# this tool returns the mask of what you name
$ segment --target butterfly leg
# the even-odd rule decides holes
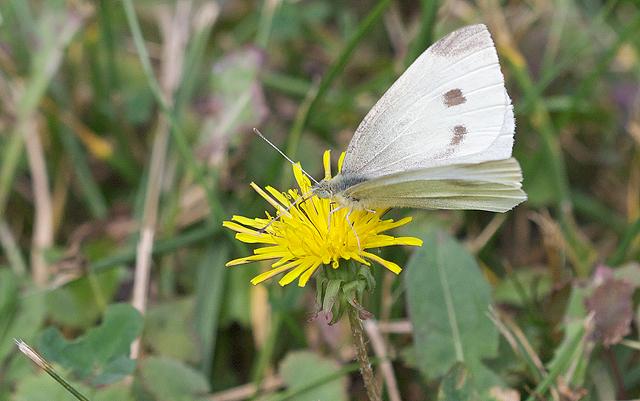
[[[327,227],[330,228],[330,226],[332,214],[338,211],[344,207],[344,206],[340,205],[342,206],[340,206],[336,208],[331,210],[328,215],[327,218]]]
[[[358,234],[357,233],[352,223],[349,218],[351,214],[353,211],[353,209],[350,209],[348,213],[346,214],[345,218],[351,229],[356,239],[358,247],[358,250],[361,251],[361,245]]]

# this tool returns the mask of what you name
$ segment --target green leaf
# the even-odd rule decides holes
[[[340,367],[336,362],[319,356],[311,352],[306,351],[290,352],[280,365],[280,374],[287,385],[289,391],[294,391],[302,388],[316,381],[321,378],[325,377],[340,369]],[[295,401],[308,401],[327,400],[336,401],[347,400],[346,386],[347,382],[345,377],[332,381],[309,389],[296,395]]]
[[[135,361],[129,358],[125,355],[121,355],[107,362],[101,372],[92,380],[92,384],[99,386],[116,382],[123,378],[123,376],[127,375],[133,372],[136,364]]]
[[[209,387],[206,379],[197,371],[178,361],[172,359],[161,357],[150,357],[141,362],[136,384],[139,390],[145,393],[145,395],[157,401],[189,401],[196,400],[198,395],[203,395],[209,392]]]
[[[117,384],[101,388],[96,392],[91,399],[91,401],[135,401],[131,393],[130,385]]]
[[[28,342],[32,340],[42,325],[45,317],[46,308],[44,296],[43,292],[31,292],[28,296],[19,297],[18,292],[18,281],[11,271],[7,270],[0,270],[0,305],[0,363],[15,349],[14,338],[20,338]]]
[[[77,398],[70,393],[61,385],[48,375],[44,373],[27,376],[18,382],[15,394],[11,401],[77,401]],[[91,394],[90,389],[83,385],[75,383],[71,383],[76,390],[88,397]]]
[[[195,329],[193,320],[195,303],[193,297],[164,302],[151,308],[150,308],[146,316],[145,326],[143,340],[156,354],[190,362],[199,362],[200,354],[197,346]]]
[[[475,378],[479,388],[485,389],[496,383],[497,377],[481,363],[482,358],[496,357],[499,339],[497,330],[487,316],[488,310],[491,302],[489,285],[483,277],[477,264],[473,258],[462,245],[442,231],[431,231],[424,238],[424,244],[409,261],[406,276],[407,298],[409,313],[414,329],[414,337],[418,368],[428,378],[440,377],[457,362],[463,362],[469,371]]]
[[[479,401],[480,399],[474,388],[470,375],[463,363],[456,363],[444,377],[440,385],[438,396],[438,401]]]
[[[85,335],[71,341],[66,340],[56,328],[49,328],[44,331],[40,340],[39,349],[45,358],[51,361],[56,362],[68,369],[80,379],[90,379],[95,384],[106,384],[120,379],[133,371],[135,364],[127,360],[131,343],[140,333],[142,329],[142,318],[138,311],[127,304],[115,304],[109,306],[101,325],[88,331]]]
[[[32,373],[22,376],[17,382],[16,391],[11,401],[77,401],[77,398],[47,374],[42,372],[36,374]],[[96,390],[89,388],[85,385],[74,382],[69,382],[73,387],[92,401],[134,401],[133,397],[131,396],[130,385],[120,384],[103,387]]]
[[[106,271],[89,276],[85,276],[47,294],[48,313],[52,320],[62,325],[77,328],[86,328],[95,322],[104,311],[104,306],[101,302],[107,303],[113,296],[117,290],[122,274],[121,270],[115,269],[110,271]]]

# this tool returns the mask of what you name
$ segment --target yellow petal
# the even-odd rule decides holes
[[[362,252],[362,255],[382,265],[386,268],[393,272],[393,273],[398,274],[401,272],[402,268],[396,264],[392,262],[386,260],[374,254],[367,252]]]
[[[399,237],[395,238],[397,246],[398,245],[419,246],[420,248],[423,244],[423,242],[421,239],[413,237]]]
[[[291,203],[287,197],[281,193],[281,192],[270,186],[266,186],[265,189],[279,202],[283,205],[287,206],[288,208],[291,204]]]
[[[253,235],[259,235],[260,233],[256,231],[239,224],[229,221],[224,221],[222,226],[233,230],[237,232],[242,233]]]
[[[293,281],[299,276],[307,269],[313,265],[313,263],[303,259],[301,264],[293,270],[287,273],[283,278],[278,281],[281,286],[285,286]]]
[[[301,276],[299,281],[298,284],[299,287],[304,287],[307,283],[311,276],[317,269],[320,265],[320,263],[316,263],[311,267],[306,270]]]
[[[237,233],[235,238],[242,242],[247,243],[256,243],[273,244],[277,243],[272,239],[271,235],[267,235],[261,234],[257,235],[255,234]]]
[[[278,258],[278,256],[277,255],[273,256],[269,254],[265,254],[261,255],[255,254],[257,255],[253,255],[241,258],[235,259],[230,261],[225,264],[226,267],[230,267],[244,264],[257,261],[273,259]]]
[[[367,266],[371,266],[370,262],[369,262],[358,255],[356,254],[352,254],[354,255],[351,255],[353,259]]]
[[[338,172],[341,172],[344,160],[346,153],[347,152],[342,152],[339,158],[338,163]]]
[[[423,242],[421,239],[413,237],[394,237],[386,235],[376,235],[374,239],[367,241],[365,245],[362,247],[366,249],[383,247],[397,245],[422,246]]]
[[[324,178],[326,180],[332,179],[331,178],[331,169],[330,154],[330,150],[326,150],[323,155]]]
[[[381,229],[375,231],[377,232],[377,233],[389,230],[390,229],[402,226],[412,221],[412,217],[406,217],[397,221],[389,220],[382,221],[378,224]]]
[[[267,193],[254,183],[253,182],[250,184],[253,189],[275,208],[277,209],[280,214],[289,215],[289,214],[283,206],[270,196]]]
[[[234,215],[232,218],[232,221],[239,223],[243,225],[259,229],[263,229],[269,222],[269,220],[260,218],[257,218],[253,219],[238,215]]]
[[[292,268],[296,266],[301,263],[300,259],[276,268],[271,269],[256,276],[251,280],[252,285],[256,285],[274,276]]]
[[[311,187],[311,183],[308,177],[305,176],[299,163],[296,163],[293,167],[294,176],[298,185],[304,194],[305,193],[309,191]]]

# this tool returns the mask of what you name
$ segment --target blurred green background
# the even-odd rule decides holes
[[[225,261],[252,252],[221,225],[234,214],[258,217],[271,208],[247,186],[251,181],[285,190],[294,184],[290,166],[250,132],[256,126],[317,178],[321,176],[322,150],[343,151],[361,119],[384,91],[430,43],[462,25],[483,22],[492,32],[517,116],[515,155],[522,164],[528,201],[507,214],[402,210],[392,211],[392,217],[412,215],[415,222],[394,232],[421,237],[426,243],[419,251],[399,248],[380,252],[407,269],[398,277],[374,265],[377,287],[364,306],[376,316],[366,323],[374,363],[387,400],[625,400],[640,397],[640,345],[637,328],[640,244],[640,6],[636,0],[484,0],[360,1],[48,0],[3,0],[0,4],[0,394],[1,400],[73,400],[66,391],[17,352],[12,339],[21,338],[45,356],[59,372],[92,400],[366,400],[345,323],[330,326],[318,316],[313,286],[280,288],[275,281],[253,287],[248,280],[267,266],[256,264],[226,269]]]

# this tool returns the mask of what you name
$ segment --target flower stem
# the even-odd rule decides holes
[[[363,327],[356,308],[352,306],[348,308],[348,313],[353,340],[357,358],[360,364],[360,372],[363,378],[364,384],[370,401],[381,401],[380,392],[373,373],[367,352],[364,337]]]

